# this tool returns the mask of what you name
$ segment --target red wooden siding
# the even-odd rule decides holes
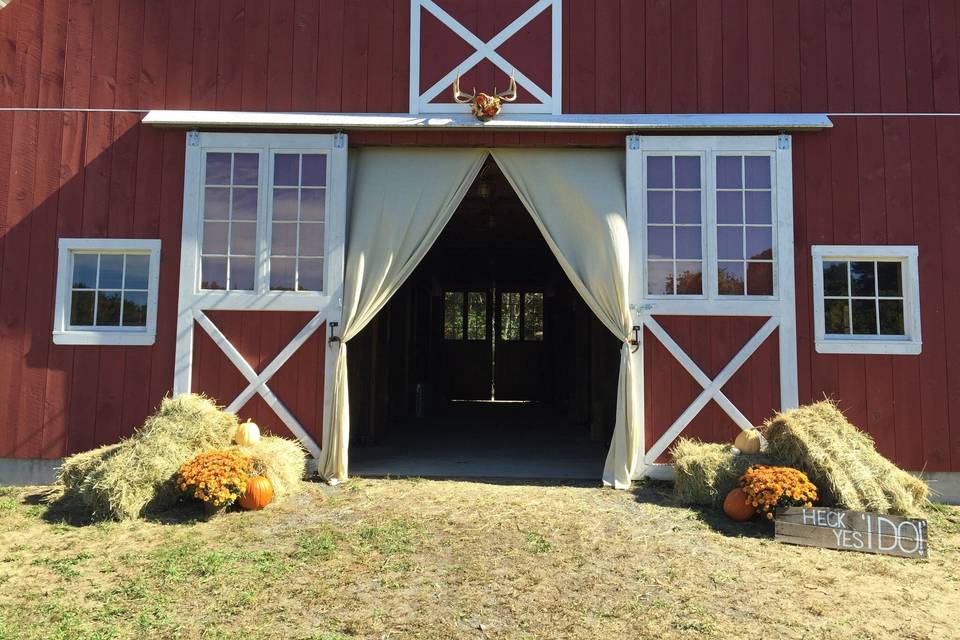
[[[141,127],[136,109],[164,108],[404,112],[408,109],[409,3],[404,0],[215,0],[80,0],[36,2],[17,0],[0,12],[0,107],[121,109],[115,113],[1,111],[0,124],[0,457],[55,457],[124,436],[171,389],[183,175],[184,133]],[[835,129],[793,137],[800,400],[835,396],[853,420],[874,435],[882,451],[907,467],[960,471],[960,340],[948,338],[948,327],[960,326],[960,264],[947,258],[960,243],[960,120],[953,117],[834,117]],[[954,0],[789,0],[772,4],[763,0],[566,0],[563,15],[563,104],[565,112],[960,112],[960,13]],[[923,345],[921,356],[817,355],[813,348],[809,246],[818,243],[919,244]],[[60,346],[50,343],[57,237],[159,237],[163,240],[157,343],[137,348]],[[350,135],[352,144],[600,145],[623,146],[621,134],[369,132]],[[648,334],[648,442],[667,427],[697,392],[697,385]],[[321,342],[314,338],[270,385],[312,431],[320,424]],[[700,319],[670,319],[663,324],[711,375],[746,338],[750,327]],[[760,421],[778,396],[777,355],[772,337],[725,389],[749,418]],[[214,317],[257,369],[303,318],[281,316]],[[216,364],[197,368],[198,384],[228,403],[244,382],[198,330],[197,358]],[[455,8],[487,36],[524,2],[457,0]],[[733,432],[727,417],[713,405],[689,427],[693,435],[727,439]],[[257,398],[243,412],[281,432]],[[509,54],[525,57],[523,41],[513,40]]]

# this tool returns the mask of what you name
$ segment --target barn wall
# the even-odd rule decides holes
[[[126,435],[171,386],[184,133],[141,127],[141,113],[2,112],[0,126],[0,457],[54,457]],[[853,420],[872,432],[882,451],[910,469],[960,470],[960,341],[948,339],[947,328],[960,323],[960,266],[945,258],[960,239],[960,122],[951,117],[834,117],[834,130],[794,136],[800,399],[836,396]],[[0,11],[0,107],[146,110],[152,108],[406,112],[409,4],[402,0],[271,0],[97,0],[17,2]],[[674,0],[567,0],[564,12],[564,112],[959,112],[957,3],[948,0],[858,1]],[[816,243],[919,244],[924,353],[918,357],[818,355],[813,352],[809,245]],[[57,236],[161,237],[163,243],[158,341],[153,347],[69,347],[50,344]],[[350,135],[352,144],[623,145],[619,134],[386,132]],[[696,387],[653,346],[647,353],[651,365],[648,439],[667,426]],[[728,387],[729,395],[752,399],[744,413],[758,420],[777,393],[776,350],[768,343]],[[667,328],[711,374],[727,348],[736,351],[738,332],[715,322],[701,332],[696,321],[679,319]],[[699,435],[725,438],[731,427],[713,405],[691,428]],[[274,330],[252,319],[239,327],[253,341]],[[230,373],[210,386],[226,396],[243,383]],[[255,418],[264,410],[256,400],[249,409]],[[252,361],[267,357],[262,347]]]

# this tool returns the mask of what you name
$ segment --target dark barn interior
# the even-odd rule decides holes
[[[464,200],[421,264],[378,316],[350,343],[351,468],[354,475],[484,476],[595,479],[599,477],[615,417],[619,343],[591,312],[565,275],[530,215],[494,161],[489,158]]]

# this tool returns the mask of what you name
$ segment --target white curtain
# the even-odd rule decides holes
[[[431,247],[471,186],[487,155],[487,150],[455,148],[363,148],[350,152],[351,201],[348,206],[347,237],[340,347],[336,362],[332,406],[323,428],[318,472],[329,481],[341,481],[347,478],[349,432],[349,399],[347,379],[347,343],[367,325],[402,285]]]
[[[603,471],[603,484],[622,489],[629,487],[642,455],[640,409],[633,377],[641,374],[634,370],[629,353],[631,326],[627,297],[629,258],[629,242],[626,218],[625,158],[623,149],[600,150],[565,149],[495,149],[492,154],[536,223],[561,266],[589,307],[622,344],[615,428]]]

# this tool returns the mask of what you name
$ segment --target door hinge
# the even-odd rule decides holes
[[[342,132],[338,132],[334,134],[334,147],[340,149],[344,148],[346,145],[346,135]]]
[[[635,134],[627,135],[627,144],[629,150],[640,150],[640,136]]]
[[[789,150],[791,143],[791,138],[787,133],[781,132],[778,136],[777,144],[777,148],[781,150]]]
[[[200,132],[195,129],[187,132],[187,145],[193,147],[198,146],[200,141]]]

